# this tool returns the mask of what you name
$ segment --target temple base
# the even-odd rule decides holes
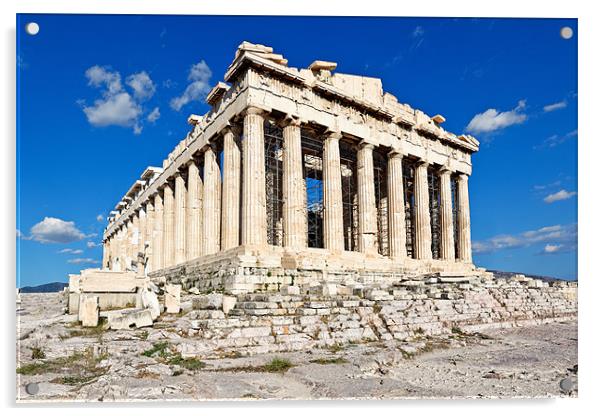
[[[391,285],[402,280],[438,277],[446,278],[478,276],[486,272],[482,269],[478,269],[474,265],[457,261],[404,259],[394,260],[383,256],[344,251],[336,254],[324,249],[311,248],[301,251],[292,251],[276,246],[260,247],[240,246],[229,250],[206,256],[171,267],[158,270],[149,274],[150,278],[156,281],[183,285],[184,290],[196,286],[200,291],[220,290],[234,294],[262,291],[279,291],[282,286],[293,285],[309,286],[323,282],[340,283],[350,286],[354,283],[383,283]]]

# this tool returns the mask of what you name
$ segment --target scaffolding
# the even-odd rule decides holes
[[[429,166],[427,173],[429,200],[429,209],[431,229],[431,250],[433,259],[441,259],[441,219],[440,184],[440,177],[436,167]]]
[[[319,248],[324,248],[323,235],[323,161],[322,155],[323,149],[323,142],[316,138],[316,134],[312,130],[303,128],[301,131],[301,141],[303,164],[303,176],[305,184],[305,195],[307,215],[307,239],[308,247]]]
[[[283,146],[283,136],[282,129],[267,119],[264,125],[265,174],[267,227],[267,240],[269,245],[279,246],[283,246],[283,221],[282,217],[283,207],[283,173],[282,168]]]
[[[415,181],[415,169],[414,162],[405,158],[403,159],[403,185],[404,193],[405,215],[406,243],[406,248],[407,256],[411,258],[415,258],[415,218],[414,214],[415,210],[414,187]]]
[[[343,224],[344,234],[344,249],[347,251],[359,251],[359,247],[358,240],[359,236],[358,217],[357,172],[357,152],[354,145],[341,139],[340,144],[340,153],[342,192]]]
[[[388,213],[387,162],[387,155],[375,148],[374,155],[374,168],[375,190],[375,199],[377,210],[377,237],[378,251],[380,255],[387,256],[389,255],[389,241],[388,218]]]

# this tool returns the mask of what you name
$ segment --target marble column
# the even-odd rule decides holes
[[[122,224],[119,228],[118,233],[118,263],[119,271],[124,271],[126,262],[125,260],[126,254],[126,241],[125,230],[125,226],[122,222]]]
[[[133,221],[134,221],[133,217],[127,220],[126,227],[126,269],[132,269],[132,265],[134,258],[135,246],[137,249],[137,244],[134,243],[134,225]]]
[[[108,238],[104,240],[103,241],[102,264],[102,269],[108,268],[109,267],[108,263],[109,253],[110,248],[109,247],[109,240]]]
[[[117,254],[117,235],[116,231],[114,231],[110,238],[110,257],[109,262],[110,262],[109,266],[110,270],[114,270],[115,258],[116,260]]]
[[[163,188],[164,196],[164,207],[163,214],[164,218],[163,223],[163,267],[166,268],[173,266],[175,262],[174,225],[175,225],[174,210],[174,188],[171,183],[167,182]]]
[[[240,186],[241,152],[232,128],[229,127],[222,131],[223,145],[223,178],[222,201],[221,243],[221,249],[225,250],[239,246],[240,224],[239,226],[240,210]]]
[[[149,272],[153,270],[153,239],[154,231],[155,213],[153,201],[149,200],[146,204],[145,210],[146,212],[146,223],[144,239],[143,243],[145,247],[144,251],[145,255],[146,265],[146,271]]]
[[[375,184],[374,175],[373,152],[374,146],[367,143],[360,143],[357,155],[358,206],[359,214],[359,251],[370,254],[378,254],[377,239],[377,213],[375,197]]]
[[[403,259],[407,257],[406,242],[406,232],[405,209],[403,177],[403,155],[395,151],[391,151],[388,156],[387,169],[388,218],[389,232],[389,241],[390,257],[394,259]]]
[[[285,121],[283,129],[283,215],[284,247],[290,248],[294,250],[300,250],[307,247],[307,214],[305,198],[305,182],[303,176],[303,166],[301,140],[301,124],[299,120],[291,118]]]
[[[415,206],[416,246],[416,259],[432,259],[431,242],[431,230],[429,204],[428,179],[427,169],[429,164],[423,161],[418,163],[415,169],[415,190],[414,194],[415,202]]]
[[[138,226],[138,245],[137,252],[144,256],[145,250],[145,238],[147,223],[147,214],[144,207],[142,205],[138,212],[139,223]]]
[[[154,226],[152,244],[153,253],[152,268],[153,271],[159,270],[164,267],[163,258],[163,229],[164,215],[163,198],[159,190],[154,197],[154,208],[155,212],[154,217]]]
[[[340,156],[339,141],[341,137],[341,133],[330,133],[324,141],[323,154],[323,173],[324,237],[324,244],[325,248],[333,252],[340,252],[344,250],[343,216],[342,195],[342,186]]]
[[[217,152],[215,146],[210,145],[205,149],[204,156],[203,218],[203,255],[213,254],[219,251],[220,237],[220,195],[221,179],[220,170]]]
[[[186,257],[187,261],[197,258],[201,256],[202,206],[202,200],[203,184],[200,175],[198,166],[195,160],[191,160],[188,165],[188,183],[187,202],[186,206],[187,210],[187,230],[186,253]]]
[[[179,264],[185,262],[186,258],[186,192],[187,192],[184,179],[178,171],[175,176],[175,187],[174,210],[174,249],[175,253],[174,264]]]
[[[470,220],[469,195],[468,190],[468,175],[464,174],[460,174],[458,177],[457,189],[458,189],[457,201],[458,205],[457,211],[458,223],[458,256],[461,262],[472,263],[471,239]]]
[[[241,239],[241,245],[267,245],[267,224],[266,201],[265,170],[264,127],[264,111],[254,107],[250,107],[245,112],[243,126],[242,153],[243,157],[242,170],[243,174],[242,193]]]
[[[452,205],[451,182],[451,173],[449,169],[443,167],[440,172],[440,195],[441,235],[441,259],[455,261],[454,231]]]

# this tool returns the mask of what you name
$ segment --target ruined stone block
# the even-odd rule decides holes
[[[83,296],[80,303],[79,310],[79,318],[82,323],[82,326],[87,327],[94,327],[98,325],[99,315],[98,296]]]
[[[175,314],[180,312],[180,303],[181,285],[177,285],[167,284],[165,287],[165,305],[167,313]]]

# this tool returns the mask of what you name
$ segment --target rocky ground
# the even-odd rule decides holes
[[[127,331],[108,331],[101,328],[82,328],[73,317],[64,314],[65,302],[59,294],[22,294],[22,304],[17,305],[17,401],[74,401],[281,399],[401,398],[540,397],[577,396],[577,325],[575,321],[468,334],[457,331],[450,337],[427,337],[418,335],[412,342],[391,341],[341,345],[329,348],[298,352],[249,356],[229,353],[203,359],[182,357],[179,346],[187,335],[177,330],[185,317],[174,316],[163,318],[151,328]]]

